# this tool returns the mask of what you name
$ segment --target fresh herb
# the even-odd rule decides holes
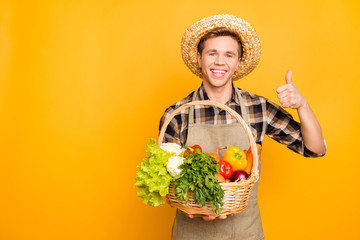
[[[158,206],[164,204],[164,201],[161,196],[167,196],[169,187],[172,176],[168,172],[166,166],[169,156],[175,156],[176,154],[165,151],[159,147],[154,139],[151,139],[146,149],[147,155],[137,167],[139,168],[137,174],[135,186],[139,188],[138,196],[144,199],[144,203],[151,206]]]
[[[188,201],[188,195],[191,191],[193,194],[193,198],[196,203],[200,203],[203,207],[207,201],[210,202],[211,208],[214,209],[216,214],[220,214],[221,210],[219,207],[223,205],[222,200],[224,193],[219,183],[215,178],[215,173],[219,171],[219,166],[214,158],[204,153],[197,152],[193,152],[185,159],[183,164],[179,167],[183,170],[179,176],[174,179],[174,183],[176,186],[176,197],[184,201]]]

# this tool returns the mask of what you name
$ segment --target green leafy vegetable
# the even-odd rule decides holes
[[[188,201],[188,193],[193,191],[193,198],[196,203],[200,203],[203,207],[208,200],[213,210],[215,208],[215,214],[220,214],[221,210],[220,208],[223,204],[222,200],[224,193],[219,183],[215,178],[215,172],[219,172],[219,166],[214,158],[204,153],[196,152],[190,154],[184,161],[184,163],[179,167],[183,170],[179,176],[174,179],[174,183],[176,186],[176,197],[182,200]]]
[[[157,145],[155,140],[151,139],[146,149],[147,155],[137,167],[138,167],[137,175],[136,180],[135,187],[138,187],[138,196],[144,199],[144,203],[151,206],[158,206],[164,204],[164,200],[160,196],[167,196],[169,187],[172,176],[168,172],[166,168],[167,161],[170,156],[174,156],[177,154],[167,152],[162,149]]]

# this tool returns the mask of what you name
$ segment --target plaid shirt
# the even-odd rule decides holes
[[[294,120],[292,116],[278,105],[269,101],[263,97],[255,95],[241,89],[239,89],[249,116],[250,127],[257,143],[261,145],[264,139],[265,134],[276,141],[285,145],[290,149],[306,157],[317,157],[322,156],[307,149],[304,144],[300,129],[300,124]],[[230,124],[235,123],[238,121],[226,111],[212,106],[195,106],[194,117],[194,123],[217,124]],[[174,142],[184,146],[186,141],[188,124],[189,108],[187,108],[173,118],[166,129],[164,142]],[[170,113],[180,106],[186,103],[191,102],[194,92],[188,95],[188,96],[167,108],[160,121],[160,128]],[[242,116],[240,104],[235,94],[234,86],[233,84],[232,98],[225,104]],[[198,90],[196,100],[210,100],[207,95],[202,84]]]

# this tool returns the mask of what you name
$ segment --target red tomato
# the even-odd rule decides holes
[[[195,153],[197,152],[201,153],[202,151],[201,147],[198,145],[194,145],[192,146],[187,148],[184,152],[183,156],[184,158],[188,157],[191,153]]]
[[[233,169],[230,163],[227,162],[223,160],[218,163],[220,168],[220,174],[226,179],[230,178],[231,177],[233,173]]]

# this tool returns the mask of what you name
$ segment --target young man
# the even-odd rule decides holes
[[[250,127],[257,143],[262,144],[265,134],[271,138],[285,145],[290,149],[308,157],[319,157],[325,154],[326,148],[319,123],[304,97],[292,82],[291,78],[292,72],[288,71],[286,75],[286,84],[277,88],[279,101],[284,108],[290,107],[296,109],[299,115],[300,123],[293,120],[292,116],[280,107],[264,98],[235,87],[232,82],[246,75],[254,69],[258,63],[261,55],[260,41],[251,25],[242,19],[228,15],[217,15],[200,20],[192,25],[185,33],[182,40],[182,53],[184,61],[191,71],[203,79],[202,86],[185,98],[171,106],[166,110],[161,120],[160,127],[169,114],[184,103],[197,100],[212,100],[227,105],[238,113]],[[247,137],[242,128],[229,113],[212,106],[190,108],[173,118],[166,131],[165,142],[175,142],[185,146],[200,144],[205,152],[212,152],[222,146],[237,146],[241,149],[248,149],[249,145]],[[264,237],[257,199],[258,183],[255,183],[252,194],[247,207],[244,211],[232,216],[205,216],[199,218],[177,211],[172,233],[173,239],[263,239]]]

